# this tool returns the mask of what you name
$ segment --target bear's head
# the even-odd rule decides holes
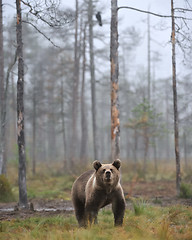
[[[113,162],[114,163],[108,164],[102,164],[98,161],[97,160],[93,162],[93,167],[94,167],[96,171],[95,173],[96,177],[97,185],[102,187],[107,186],[115,187],[118,183],[120,178],[120,174],[119,169],[121,165],[121,161],[118,159]]]

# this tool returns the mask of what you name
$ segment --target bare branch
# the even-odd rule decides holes
[[[32,23],[25,20],[22,20],[23,24],[24,23],[30,24],[34,29],[35,27],[35,30],[45,37],[52,45],[58,48],[61,48],[58,46],[48,37],[41,31]]]
[[[175,8],[176,11],[183,12],[192,12],[192,9],[180,8]]]
[[[58,8],[59,5],[55,3],[52,1],[50,2],[50,6],[45,0],[46,8],[45,6],[44,10],[42,6],[37,4],[34,6],[33,6],[27,1],[21,0],[22,3],[29,8],[29,13],[34,16],[38,19],[45,23],[49,26],[53,28],[59,28],[63,26],[68,23],[72,22],[74,20],[73,11],[69,9],[70,10],[63,11]]]
[[[117,10],[124,9],[128,9],[133,10],[144,13],[159,17],[166,18],[171,18],[171,15],[164,15],[155,13],[148,11],[135,8],[126,6],[120,6],[122,7],[118,7]],[[192,18],[187,18],[180,16],[175,16],[175,19],[179,19],[192,20]]]

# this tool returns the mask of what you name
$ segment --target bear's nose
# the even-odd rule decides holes
[[[110,171],[106,171],[106,178],[109,179],[111,175],[111,172]]]

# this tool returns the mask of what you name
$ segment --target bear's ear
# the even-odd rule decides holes
[[[117,159],[111,164],[117,168],[117,171],[119,169],[121,165],[121,161],[118,159]]]
[[[96,159],[93,163],[93,167],[95,168],[96,171],[103,165],[97,160]]]

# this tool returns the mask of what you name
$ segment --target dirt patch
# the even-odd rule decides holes
[[[148,182],[144,181],[128,183],[124,183],[123,186],[125,193],[126,198],[129,199],[129,197],[141,197],[147,200],[152,203],[154,203],[161,206],[165,206],[181,204],[183,205],[192,206],[192,199],[182,199],[176,196],[176,190],[175,181],[161,180],[162,181],[158,181]]]
[[[127,201],[128,199],[127,206],[129,208],[131,207],[131,203],[129,200],[130,197],[137,197],[135,198],[141,197],[145,199],[151,203],[161,206],[165,206],[176,205],[180,204],[183,205],[192,206],[192,199],[183,199],[176,197],[175,182],[171,181],[162,181],[146,182],[144,181],[128,183],[123,183],[123,187]],[[19,218],[23,219],[33,217],[44,216],[61,215],[65,216],[73,213],[73,207],[71,201],[67,201],[60,199],[49,200],[39,199],[34,199],[29,201],[33,205],[34,210],[22,210],[17,208],[17,203],[0,203],[0,220],[9,220]]]
[[[44,216],[59,215],[70,215],[73,211],[72,201],[66,201],[58,199],[52,200],[34,199],[36,200],[31,200],[29,204],[30,208],[29,210],[21,209],[18,208],[17,203],[13,202],[14,203],[0,203],[0,220],[9,220],[19,218],[23,219],[33,217]]]

